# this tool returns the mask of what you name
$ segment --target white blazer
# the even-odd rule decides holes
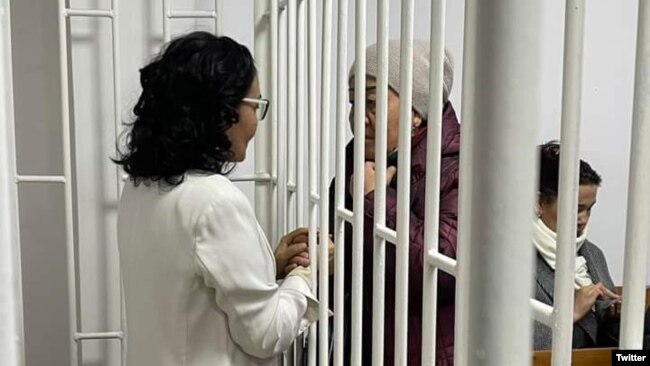
[[[318,302],[312,297],[308,282],[297,276],[292,276],[277,285],[274,255],[247,199],[237,187],[222,175],[188,175],[183,183],[171,189],[159,188],[158,184],[134,186],[130,181],[125,185],[120,201],[118,220],[118,237],[126,315],[127,364],[131,366],[182,366],[277,365],[279,356],[309,324],[317,318]]]

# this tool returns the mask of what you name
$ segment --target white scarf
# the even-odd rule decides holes
[[[533,243],[537,250],[548,265],[555,271],[556,265],[557,241],[556,243],[557,234],[547,227],[539,217],[534,223],[533,238]],[[575,263],[575,275],[574,284],[576,289],[580,289],[581,287],[594,284],[588,272],[585,258],[577,255]],[[576,239],[576,254],[586,240],[587,232],[587,228],[585,228],[581,236]]]

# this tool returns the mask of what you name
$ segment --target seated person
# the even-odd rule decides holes
[[[618,342],[618,328],[620,317],[620,297],[615,294],[615,288],[608,270],[607,263],[602,251],[587,239],[588,232],[587,225],[596,200],[601,178],[587,162],[580,160],[580,167],[576,243],[574,319],[573,336],[573,348],[614,347]],[[540,167],[537,216],[534,222],[533,243],[536,249],[535,298],[544,303],[553,305],[555,267],[557,246],[556,239],[558,207],[557,209],[560,146],[555,142],[550,142],[540,146]],[[534,322],[534,350],[550,349],[552,342],[552,329],[542,323]]]

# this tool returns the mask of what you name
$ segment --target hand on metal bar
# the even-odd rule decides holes
[[[307,240],[299,240],[299,238],[305,237],[306,239],[308,232],[308,228],[299,228],[283,236],[280,240],[274,254],[276,262],[276,279],[283,279],[292,270],[298,266],[298,265],[293,266],[290,270],[286,270],[288,267],[290,261],[295,258],[301,258],[302,253],[307,253],[308,247]],[[306,267],[310,264],[307,259],[307,263],[301,262],[298,264]]]
[[[365,162],[364,179],[364,196],[371,192],[375,191],[375,170],[376,170],[374,162]],[[396,167],[392,166],[388,166],[386,170],[386,185],[390,185],[394,178],[397,172]],[[354,175],[352,175],[350,180],[349,191],[351,195],[353,195],[354,185]]]
[[[302,266],[306,267],[310,265],[311,261],[307,249],[290,258],[284,268],[284,274],[286,275],[297,267]],[[328,246],[328,264],[330,276],[334,273],[335,246],[332,240],[332,235],[329,235]],[[306,232],[295,237],[293,242],[289,244],[290,246],[295,245],[300,245],[308,243],[308,232]],[[320,253],[319,244],[315,253]],[[320,234],[317,237],[317,242],[319,242]]]

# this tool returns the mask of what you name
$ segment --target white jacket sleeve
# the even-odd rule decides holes
[[[288,278],[279,286],[275,281],[275,260],[271,249],[255,218],[252,208],[242,193],[212,203],[204,211],[198,220],[195,232],[195,248],[198,271],[203,277],[206,285],[215,289],[216,304],[227,314],[230,333],[233,339],[246,353],[259,358],[269,358],[287,349],[308,324],[316,320],[318,311],[318,303],[312,296],[308,285],[302,278],[295,276]]]

